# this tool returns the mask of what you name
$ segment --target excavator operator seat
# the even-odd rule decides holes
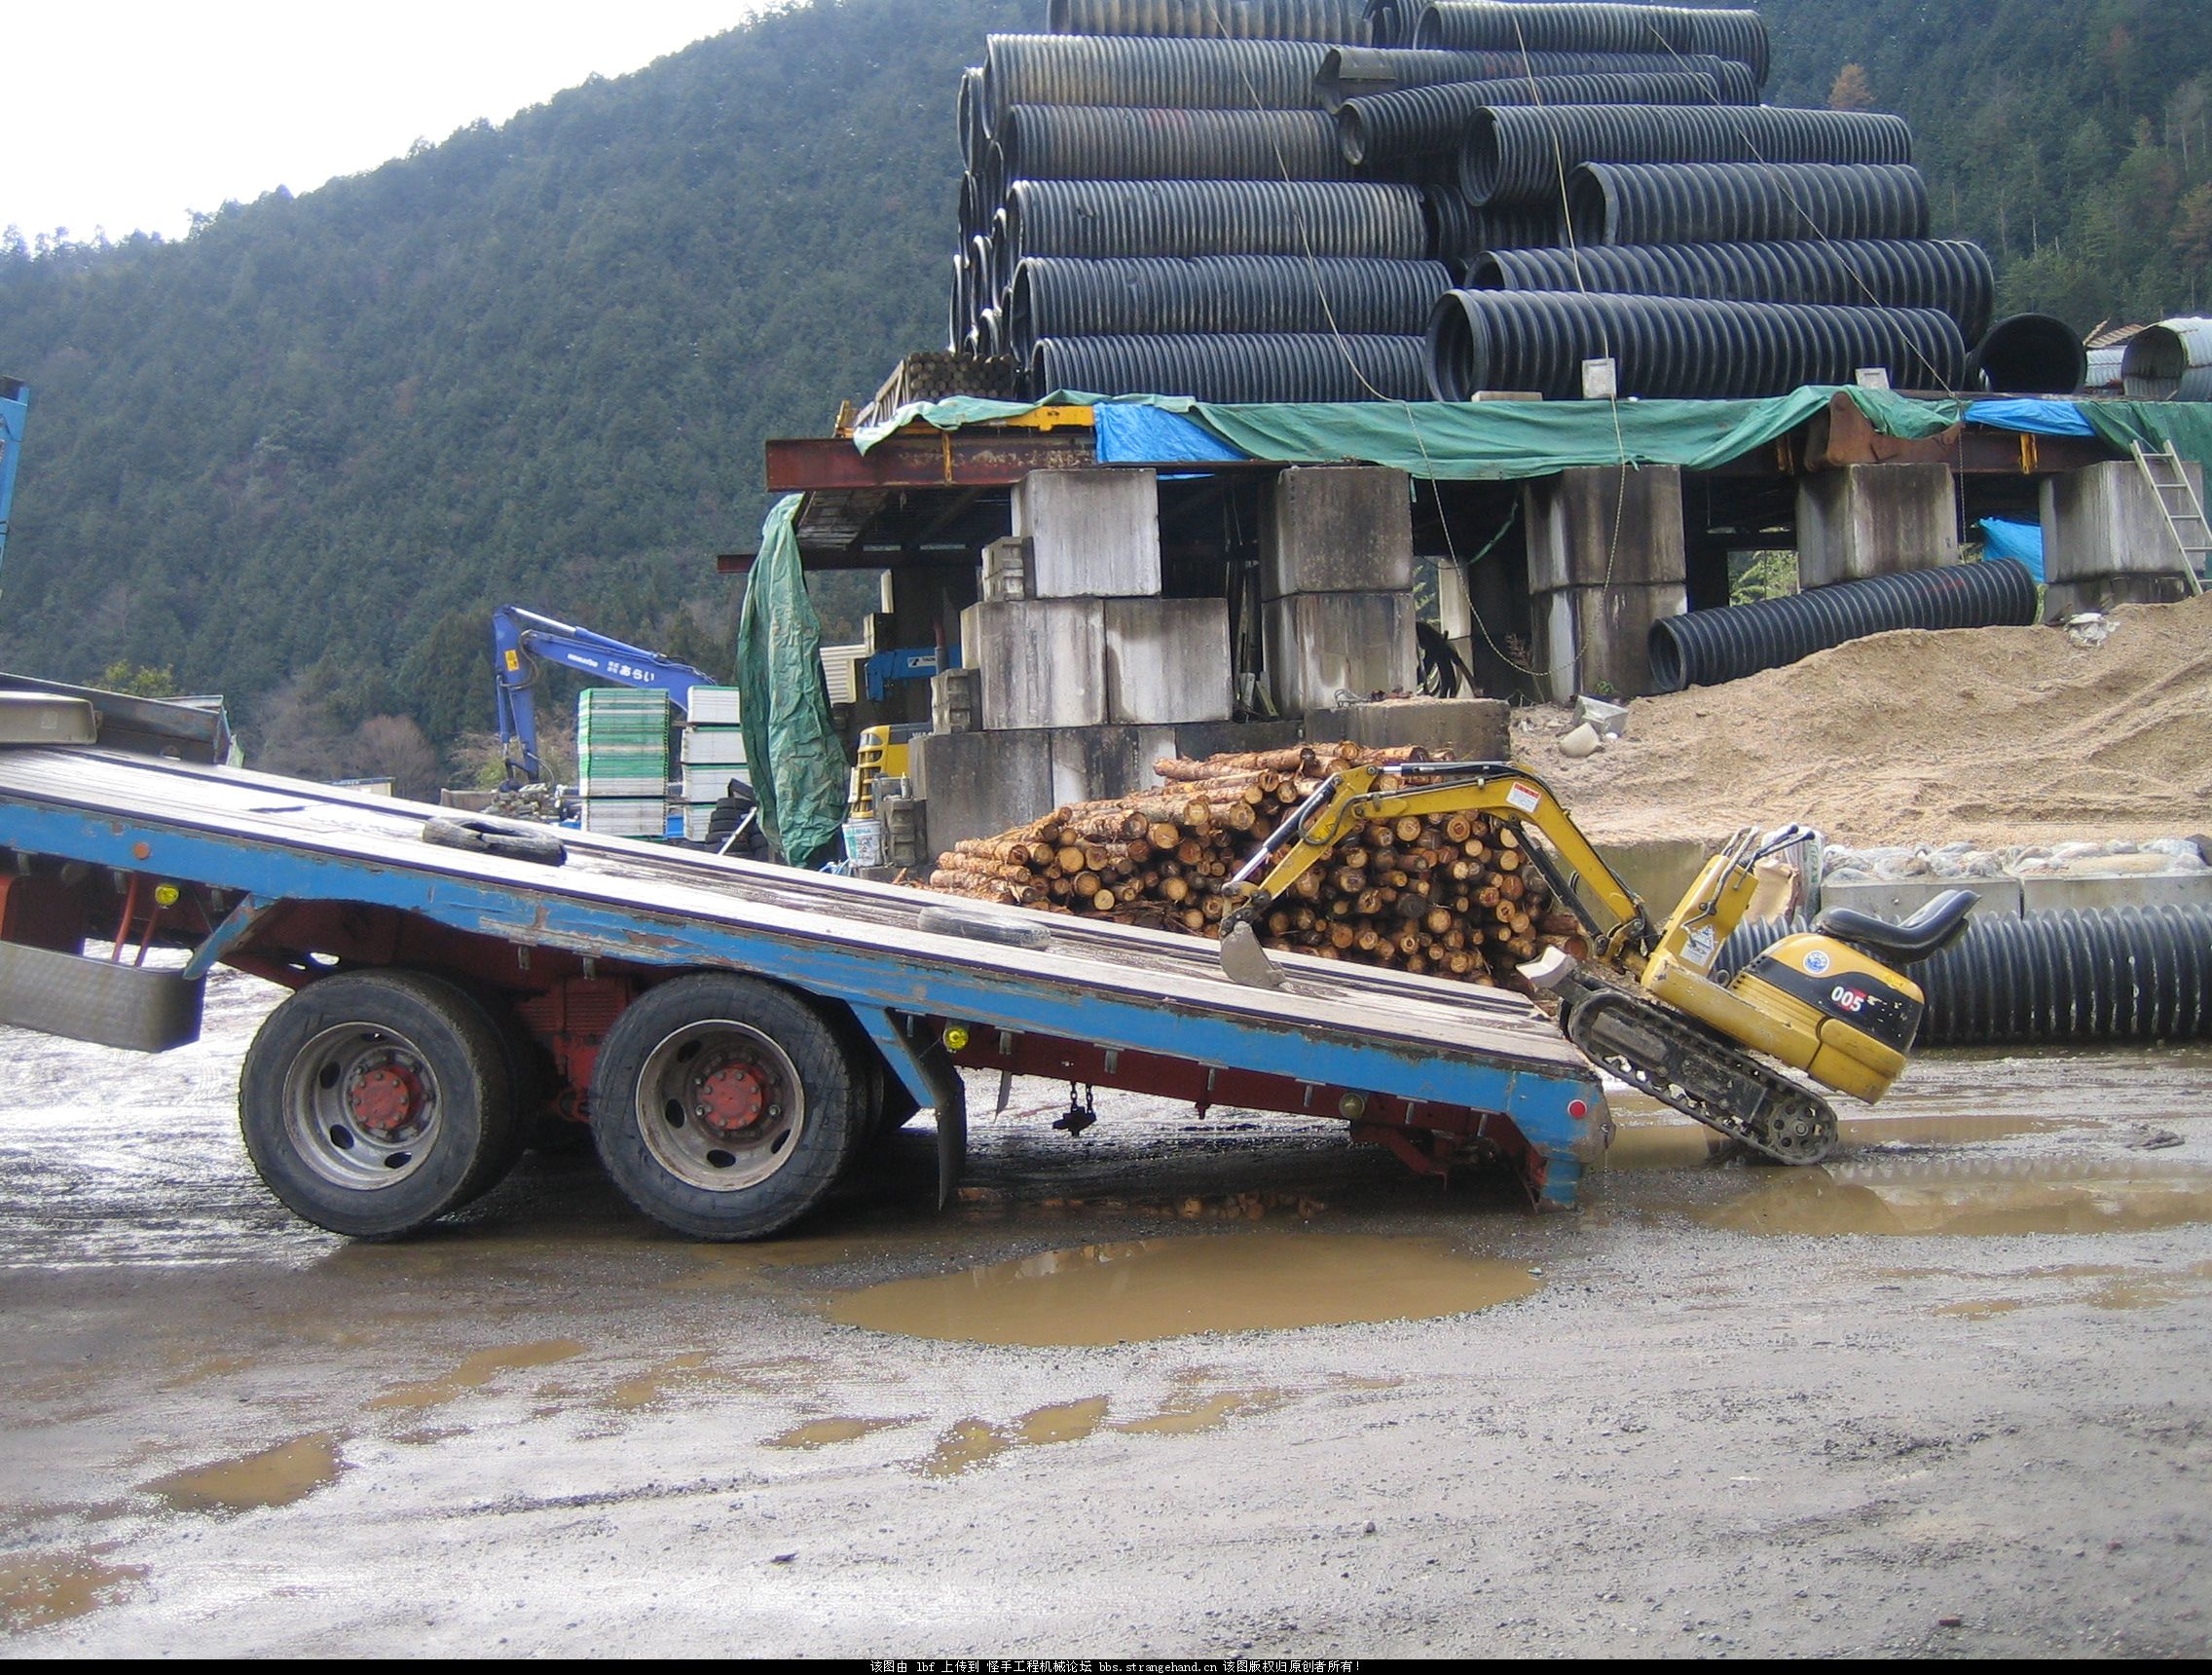
[[[1939,954],[1961,936],[1979,898],[1974,892],[1961,889],[1948,891],[1930,903],[1909,920],[1899,925],[1852,909],[1832,909],[1821,914],[1812,927],[1814,932],[1852,945],[1899,968],[1906,968]]]

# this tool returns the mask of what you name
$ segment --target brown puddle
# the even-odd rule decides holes
[[[957,1475],[1014,1449],[1078,1441],[1094,1433],[1102,1426],[1109,1409],[1109,1398],[1097,1397],[1037,1409],[1000,1427],[971,1418],[954,1426],[918,1469],[922,1474],[932,1476]]]
[[[111,1566],[82,1554],[25,1554],[0,1558],[0,1631],[18,1633],[83,1617],[113,1603],[131,1584],[141,1581],[149,1574],[145,1566]]]
[[[829,1311],[838,1322],[917,1337],[1004,1346],[1101,1346],[1212,1332],[1265,1330],[1450,1316],[1525,1298],[1541,1288],[1541,1282],[1514,1264],[1456,1256],[1443,1242],[1366,1235],[1252,1234],[1247,1236],[1163,1238],[1061,1250],[944,1277],[892,1282],[844,1297]]]
[[[583,1345],[573,1340],[561,1339],[489,1350],[467,1357],[444,1378],[398,1386],[369,1400],[368,1407],[378,1409],[429,1407],[451,1402],[469,1392],[483,1388],[502,1372],[552,1365],[583,1354]]]
[[[1935,1309],[1936,1316],[1980,1320],[2034,1307],[2079,1304],[2106,1311],[2122,1312],[2159,1308],[2200,1293],[2212,1279],[2212,1262],[2202,1262],[2172,1272],[2104,1265],[2039,1268],[2007,1278],[2047,1282],[2082,1280],[2101,1282],[2083,1291],[2059,1291],[2034,1298],[2004,1298],[1959,1302]],[[1899,1271],[1899,1278],[1961,1278],[1941,1270]]]
[[[178,1511],[231,1513],[288,1506],[336,1481],[342,1470],[336,1438],[326,1434],[302,1436],[262,1452],[175,1473],[142,1485],[145,1491],[157,1495]]]
[[[604,1399],[603,1405],[622,1411],[634,1411],[656,1405],[676,1390],[702,1382],[711,1376],[706,1370],[712,1358],[707,1352],[695,1352],[674,1357],[644,1373],[616,1384]]]
[[[1280,1390],[1256,1390],[1221,1393],[1211,1396],[1179,1398],[1148,1418],[1119,1424],[1113,1429],[1124,1433],[1187,1435],[1217,1430],[1236,1417],[1269,1411],[1286,1404],[1293,1397]]]
[[[1915,1118],[1859,1118],[1840,1123],[1840,1143],[1852,1147],[1895,1146],[1935,1147],[1972,1144],[2079,1128],[2084,1125],[2054,1119],[1954,1116]],[[1727,1143],[1718,1133],[1683,1119],[1638,1117],[1618,1122],[1613,1142],[1605,1154],[1604,1168],[1619,1170],[1663,1170],[1695,1167],[1718,1153]]]
[[[1975,1320],[1988,1319],[2018,1311],[2028,1306],[2025,1300],[2008,1298],[1960,1302],[1939,1307],[1933,1312],[1938,1317]]]
[[[1707,1225],[1735,1232],[1786,1235],[1994,1236],[2148,1231],[2212,1220],[2212,1175],[2192,1170],[2156,1171],[2091,1163],[2030,1159],[1964,1160],[1901,1160],[1786,1172],[1734,1202],[1699,1214]]]
[[[802,1424],[769,1439],[765,1445],[774,1448],[792,1450],[813,1450],[849,1443],[883,1431],[900,1428],[916,1423],[913,1419],[864,1419],[839,1417]]]

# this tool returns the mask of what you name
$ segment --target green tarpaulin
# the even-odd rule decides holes
[[[764,523],[759,552],[750,574],[741,610],[736,649],[743,726],[754,788],[772,837],[792,864],[803,867],[820,861],[838,838],[845,813],[848,765],[832,724],[821,664],[821,627],[806,589],[794,523],[801,497],[781,499]]]
[[[1621,463],[1710,470],[1772,443],[1825,409],[1836,388],[1809,387],[1781,397],[1739,401],[1637,400],[1617,402],[1361,403],[1236,405],[1157,396],[1099,397],[1063,391],[1039,404],[965,398],[912,405],[855,435],[864,453],[904,425],[918,421],[945,430],[1015,418],[1043,405],[1148,405],[1186,417],[1253,459],[1289,464],[1359,462],[1397,466],[1418,477],[1452,480],[1514,480]],[[2123,455],[2133,440],[2163,446],[2168,442],[2212,468],[2212,407],[2203,404],[2084,401],[2078,408],[2100,437]],[[1938,435],[1967,417],[1967,401],[1928,401],[1855,387],[1844,390],[1879,432],[1903,440]]]
[[[1039,404],[962,398],[903,408],[886,423],[858,431],[855,442],[865,453],[903,426],[917,421],[947,430],[1017,417],[1043,405],[1144,404],[1184,415],[1254,459],[1291,464],[1360,462],[1398,466],[1422,479],[1505,480],[1547,475],[1571,467],[1635,464],[1712,469],[1783,436],[1825,409],[1835,391],[1809,387],[1783,397],[1745,401],[1221,404],[1177,397],[1102,397],[1061,392]],[[1936,434],[1958,421],[1963,408],[1855,389],[1849,391],[1878,429],[1905,439]]]

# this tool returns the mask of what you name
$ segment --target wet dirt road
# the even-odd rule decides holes
[[[971,1197],[947,1219],[927,1212],[929,1136],[902,1135],[875,1176],[796,1237],[768,1247],[708,1249],[659,1235],[621,1207],[588,1157],[534,1157],[463,1223],[408,1247],[352,1247],[293,1223],[260,1195],[233,1133],[232,1077],[266,992],[222,981],[203,1045],[152,1062],[7,1033],[0,1049],[0,1655],[687,1654],[917,1656],[2197,1653],[2206,1650],[2212,1507],[2212,1055],[1931,1058],[1827,1169],[1790,1173],[1708,1161],[1703,1132],[1626,1106],[1616,1163],[1578,1217],[1533,1218],[1501,1191],[1443,1194],[1332,1129],[1101,1098],[1102,1124],[1077,1142],[1050,1130],[1056,1090],[1018,1084],[1007,1118],[978,1117]]]

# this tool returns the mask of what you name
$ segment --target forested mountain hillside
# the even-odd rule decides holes
[[[1762,7],[1776,45],[1774,103],[1829,103],[1845,65],[1859,64],[1858,96],[1912,120],[1940,235],[1977,238],[1998,260],[2005,308],[2055,312],[2086,331],[2101,321],[2139,322],[2212,307],[2212,9],[2199,0],[1767,0]]]
[[[484,125],[316,193],[228,206],[181,242],[0,242],[0,365],[37,390],[0,613],[0,667],[87,678],[118,660],[172,670],[185,688],[226,689],[292,766],[368,768],[405,717],[440,743],[489,719],[484,614],[509,598],[715,665],[734,621],[734,588],[712,575],[711,554],[751,540],[760,513],[760,441],[822,428],[841,398],[866,396],[903,351],[940,344],[957,166],[951,106],[958,75],[992,28],[1041,27],[1045,0],[803,0],[617,82],[594,81],[495,129]],[[2212,304],[2212,33],[2194,0],[1768,0],[1779,103],[1870,102],[1913,119],[1943,231],[1981,237],[2000,257],[2008,306],[2052,308],[2083,327]]]

